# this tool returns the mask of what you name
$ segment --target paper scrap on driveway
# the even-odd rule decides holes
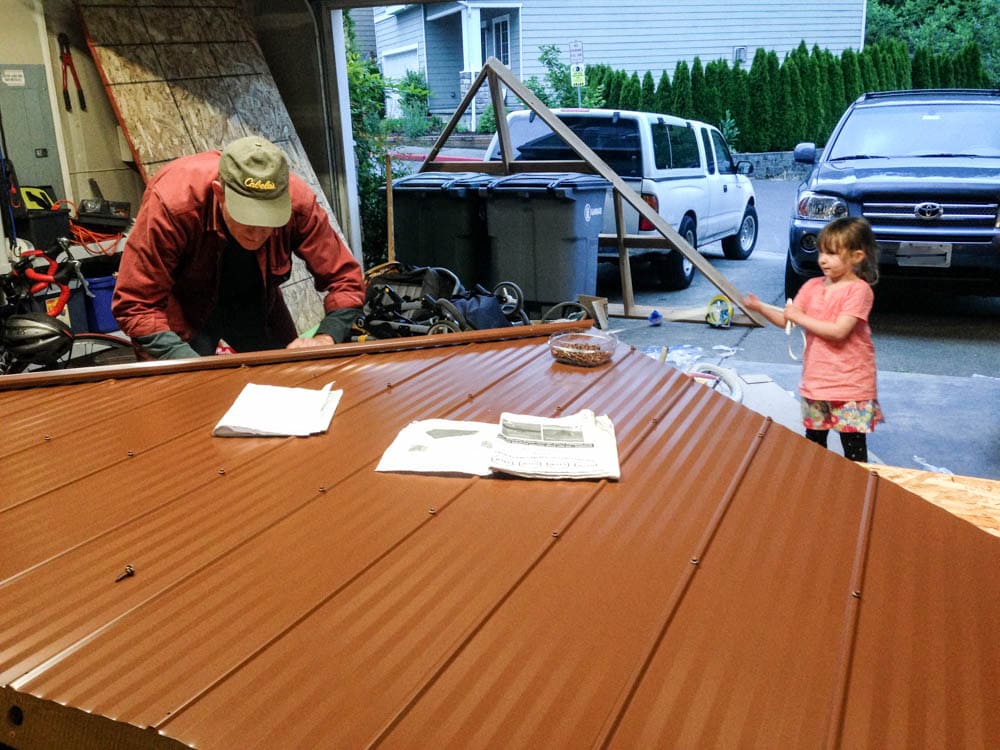
[[[529,478],[576,479],[621,478],[614,426],[607,416],[596,417],[589,409],[565,417],[549,418],[509,413],[501,414],[500,424],[436,419],[413,422],[404,428],[385,452],[376,470],[382,472],[451,473],[486,476],[496,472]]]
[[[213,429],[213,436],[227,437],[248,436],[304,436],[326,432],[342,396],[343,390],[331,390],[333,383],[329,383],[319,390],[302,388],[247,384],[231,407]]]

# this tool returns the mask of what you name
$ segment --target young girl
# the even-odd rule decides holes
[[[863,218],[846,217],[831,221],[820,233],[818,263],[824,276],[811,279],[803,285],[793,301],[789,301],[783,309],[764,303],[752,293],[744,298],[746,308],[760,313],[776,326],[783,327],[790,322],[802,327],[806,335],[801,387],[803,421],[807,438],[826,447],[829,429],[839,432],[845,457],[855,461],[867,461],[866,435],[884,418],[877,399],[875,358],[868,318],[874,299],[871,287],[877,280],[877,245],[869,223]]]

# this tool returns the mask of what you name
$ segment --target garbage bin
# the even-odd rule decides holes
[[[575,300],[578,295],[594,295],[596,291],[599,234],[603,226],[603,213],[609,182],[596,175],[572,173],[522,173],[496,179],[480,192],[486,192],[486,220],[491,249],[490,285],[509,280],[520,286],[527,302],[544,304]]]
[[[395,256],[397,260],[415,266],[439,266],[453,271],[466,288],[485,281],[489,266],[487,257],[488,245],[483,208],[478,189],[496,178],[483,173],[469,172],[427,172],[409,175],[393,182]]]

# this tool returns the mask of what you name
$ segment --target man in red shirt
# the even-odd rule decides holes
[[[218,342],[223,339],[239,352],[327,345],[348,340],[352,322],[360,315],[365,292],[360,267],[306,183],[290,172],[282,150],[262,137],[250,136],[235,141],[224,149],[179,158],[162,168],[149,182],[123,254],[111,308],[122,330],[152,358],[181,358],[215,353]],[[290,277],[292,252],[302,258],[324,298],[325,315],[313,339],[299,338],[278,286]]]

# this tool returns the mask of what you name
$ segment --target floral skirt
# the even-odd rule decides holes
[[[881,408],[877,400],[843,401],[824,401],[801,398],[801,410],[804,428],[815,430],[832,430],[845,433],[869,433],[873,431],[876,424],[885,421]]]

